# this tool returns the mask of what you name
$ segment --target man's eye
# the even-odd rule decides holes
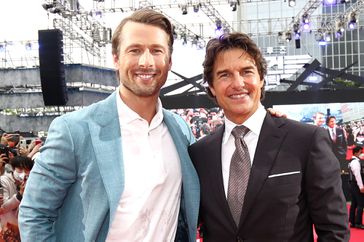
[[[160,49],[156,49],[152,50],[152,53],[159,54],[159,53],[163,53],[164,52]]]
[[[219,75],[219,78],[224,78],[228,77],[228,73],[223,73]]]
[[[138,53],[141,51],[138,49],[130,49],[129,52],[132,53]]]

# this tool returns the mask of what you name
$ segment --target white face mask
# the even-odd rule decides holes
[[[20,173],[15,170],[13,173],[14,179],[20,182],[22,182],[24,180],[25,176],[25,172],[22,172]]]

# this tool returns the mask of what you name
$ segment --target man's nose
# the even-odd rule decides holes
[[[145,67],[149,67],[154,66],[154,60],[153,56],[148,49],[146,50],[142,53],[142,54],[139,59],[139,66]]]
[[[235,72],[237,73],[233,73],[233,85],[237,87],[240,87],[245,85],[245,81],[243,76],[241,75],[239,74],[241,73]]]

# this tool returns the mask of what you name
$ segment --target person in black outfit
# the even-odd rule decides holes
[[[362,152],[362,148],[359,146],[355,146],[353,149],[353,156],[349,165],[349,177],[350,189],[352,197],[352,202],[350,207],[350,211],[349,218],[350,226],[362,229],[364,229],[364,224],[363,226],[362,221],[364,202],[364,188],[363,184],[364,174],[364,166],[359,157]]]

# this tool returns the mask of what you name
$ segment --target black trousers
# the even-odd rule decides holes
[[[349,213],[349,221],[352,225],[359,224],[363,224],[362,220],[364,204],[364,193],[361,193],[358,186],[357,186],[356,182],[349,182],[350,184],[350,191],[352,196],[352,200]]]

